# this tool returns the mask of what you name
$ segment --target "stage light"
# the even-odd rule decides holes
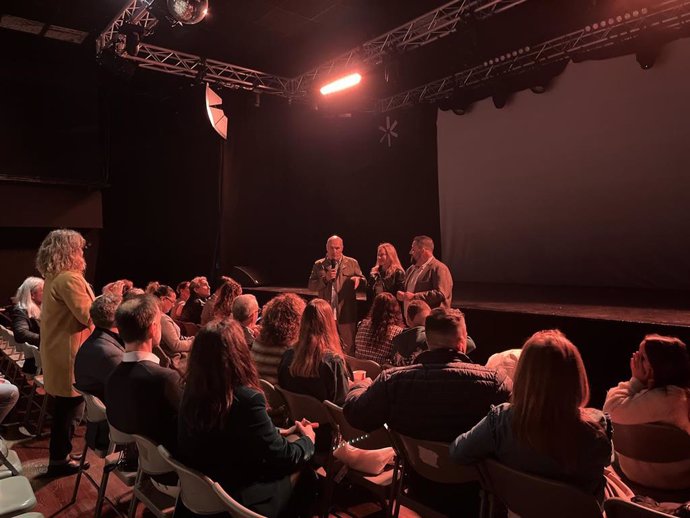
[[[358,73],[354,73],[340,78],[332,82],[327,84],[320,88],[320,93],[325,96],[330,94],[344,90],[355,86],[361,82],[362,76]]]
[[[205,97],[207,113],[210,122],[214,129],[223,139],[227,140],[227,117],[222,108],[223,102],[222,98],[211,89],[208,84],[206,84],[205,91]]]
[[[208,13],[208,0],[167,0],[167,6],[171,16],[180,23],[189,25],[198,23],[205,18]]]

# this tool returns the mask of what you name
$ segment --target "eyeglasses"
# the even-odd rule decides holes
[[[163,300],[167,300],[172,303],[174,304],[176,301],[176,300],[170,297],[164,296],[166,297],[162,297]]]

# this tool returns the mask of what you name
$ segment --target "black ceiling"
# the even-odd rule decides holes
[[[144,42],[287,77],[293,77],[364,42],[444,4],[448,0],[210,0],[209,16],[197,25],[172,27],[162,21]],[[558,36],[608,16],[644,6],[652,0],[527,0],[518,6],[483,21],[465,20],[454,34],[394,60],[395,82],[377,89],[376,95],[388,95],[458,71],[510,50]],[[91,35],[82,46],[92,46],[98,35],[130,0],[4,0],[2,13],[85,31]]]

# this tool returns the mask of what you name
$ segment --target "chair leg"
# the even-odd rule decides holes
[[[140,487],[143,472],[142,471],[141,466],[139,466],[136,479],[133,488],[132,493],[132,497],[128,513],[128,518],[134,518],[138,502],[136,494],[137,489]]]
[[[105,494],[111,470],[108,466],[105,466],[101,480],[97,499],[94,517],[96,518],[100,518],[102,510],[103,502],[105,499]]]
[[[83,474],[84,469],[84,465],[86,461],[88,446],[86,443],[82,452],[82,456],[80,461],[79,470],[75,481],[75,485],[72,497],[70,501],[70,505],[76,502],[79,487],[80,487],[81,478]]]

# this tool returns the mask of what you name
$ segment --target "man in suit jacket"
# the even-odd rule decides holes
[[[106,383],[105,392],[105,401],[109,422],[116,428],[126,433],[143,435],[175,452],[177,441],[177,418],[181,395],[180,378],[177,372],[160,366],[158,357],[152,353],[153,347],[159,344],[161,337],[160,310],[155,298],[149,295],[134,297],[122,303],[116,313],[116,324],[122,338],[125,342],[125,350],[120,365],[115,368]]]
[[[343,255],[344,246],[343,241],[339,236],[333,235],[326,242],[326,257],[318,260],[314,263],[308,284],[309,289],[317,292],[318,297],[328,301],[334,310],[340,336],[347,349],[353,350],[357,318],[356,291],[361,282],[366,282],[357,260]]]
[[[405,276],[405,291],[398,291],[397,296],[398,300],[403,302],[405,314],[410,300],[423,300],[432,308],[441,307],[450,308],[451,304],[453,283],[452,276],[447,266],[433,256],[434,246],[433,240],[427,236],[416,236],[413,241],[410,252],[414,264],[407,269]]]
[[[119,297],[109,294],[105,294],[96,298],[90,307],[90,316],[96,328],[81,346],[75,357],[75,387],[79,390],[93,395],[104,401],[106,381],[114,369],[120,364],[124,351],[124,344],[115,325],[115,313],[121,301]]]

